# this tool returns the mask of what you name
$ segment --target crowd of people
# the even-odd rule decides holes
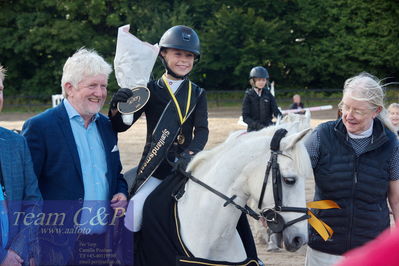
[[[82,249],[96,243],[93,256],[100,250],[123,246],[119,264],[132,265],[134,258],[134,246],[140,244],[145,199],[167,178],[174,175],[177,170],[185,170],[192,157],[205,148],[209,135],[206,91],[188,78],[201,55],[200,40],[194,29],[184,26],[174,26],[165,32],[159,42],[159,57],[165,69],[163,75],[147,84],[151,97],[143,108],[135,113],[132,123],[126,124],[117,108],[119,102],[127,102],[133,95],[131,88],[121,88],[112,96],[107,117],[99,112],[106,102],[108,81],[113,68],[96,51],[84,48],[77,50],[66,62],[63,68],[61,86],[64,99],[61,104],[29,119],[24,124],[20,135],[0,127],[0,176],[2,191],[0,195],[0,214],[1,236],[0,261],[2,265],[87,265],[88,249],[82,254]],[[377,78],[367,73],[362,73],[346,80],[339,108],[342,113],[340,118],[319,125],[307,139],[306,144],[314,172],[315,184],[314,200],[334,200],[341,208],[315,211],[316,215],[335,230],[331,240],[325,241],[310,227],[309,240],[305,265],[332,265],[342,260],[346,253],[374,239],[390,225],[390,209],[396,221],[399,217],[399,159],[398,154],[399,104],[395,103],[385,109],[383,86]],[[268,70],[262,66],[255,66],[249,71],[250,88],[245,91],[241,114],[249,132],[258,131],[273,124],[273,119],[282,115],[275,98],[270,91]],[[57,202],[59,208],[68,209],[72,202],[77,205],[79,216],[67,217],[64,225],[78,225],[78,232],[63,243],[61,235],[45,234],[35,226],[14,223],[10,213],[24,211],[33,215],[54,209],[50,202]],[[146,117],[147,133],[146,142],[133,185],[130,190],[123,176],[118,145],[118,133],[128,130],[143,113]],[[242,213],[237,228],[248,256],[257,257],[257,252],[246,215]],[[5,69],[0,65],[0,111],[3,103]],[[290,109],[304,109],[300,95],[294,95]],[[110,217],[118,217],[119,232],[114,231]],[[88,222],[95,218],[99,221],[98,210],[108,218],[96,223]],[[114,237],[123,235],[120,243]]]

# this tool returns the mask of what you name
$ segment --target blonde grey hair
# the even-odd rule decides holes
[[[67,95],[65,91],[65,84],[69,82],[76,88],[79,82],[80,82],[85,78],[89,76],[94,76],[102,74],[107,76],[107,79],[112,70],[112,66],[108,63],[93,49],[90,50],[82,47],[73,54],[72,57],[69,57],[64,65],[63,69],[63,73],[61,81],[62,93],[65,98],[67,98]]]
[[[295,94],[296,95],[292,95],[294,96],[292,97],[294,101],[295,98],[299,98],[300,100],[301,96],[299,94]]]
[[[391,108],[395,108],[399,109],[399,103],[391,103],[388,108],[388,110],[393,109]]]
[[[0,80],[4,81],[6,70],[0,63]]]
[[[388,117],[388,114],[384,104],[385,90],[384,86],[379,79],[372,75],[366,72],[363,72],[359,74],[346,80],[344,84],[343,96],[346,96],[358,101],[365,101],[372,107],[370,108],[375,110],[380,107],[382,111],[378,114],[377,118],[381,120],[383,124],[393,131],[394,129]]]

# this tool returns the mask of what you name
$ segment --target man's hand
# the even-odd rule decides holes
[[[127,197],[122,193],[118,193],[114,195],[111,201],[110,207],[111,206],[115,211],[115,209],[119,209],[117,215],[120,215],[120,213],[123,209],[123,212],[125,212],[127,204]]]
[[[127,102],[128,99],[133,96],[133,91],[127,88],[120,88],[113,96],[110,103],[110,108],[112,109],[116,109],[117,107],[117,103],[120,102]]]
[[[1,264],[1,266],[7,266],[20,265],[24,262],[23,260],[17,253],[10,249],[8,249],[7,254],[5,258]]]

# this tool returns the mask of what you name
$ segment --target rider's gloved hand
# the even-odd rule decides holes
[[[185,171],[187,167],[187,166],[191,160],[193,156],[193,155],[188,152],[182,152],[178,157],[176,163],[176,167],[175,165],[176,170]]]
[[[266,126],[262,124],[263,123],[257,122],[256,123],[256,130],[260,130],[264,128]]]
[[[120,102],[127,102],[128,99],[133,96],[133,91],[127,88],[120,88],[112,97],[110,104],[110,108],[112,109],[116,109],[117,107],[117,103]]]

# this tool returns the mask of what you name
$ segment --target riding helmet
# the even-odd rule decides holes
[[[269,74],[266,68],[265,68],[261,66],[255,66],[257,67],[253,67],[250,72],[249,79],[256,78],[264,78],[269,79]]]
[[[163,35],[160,40],[159,44],[160,48],[171,48],[183,50],[191,52],[196,56],[196,59],[199,59],[200,55],[200,41],[198,36],[196,32],[192,28],[182,25],[177,25],[179,26],[174,26],[167,30]]]

